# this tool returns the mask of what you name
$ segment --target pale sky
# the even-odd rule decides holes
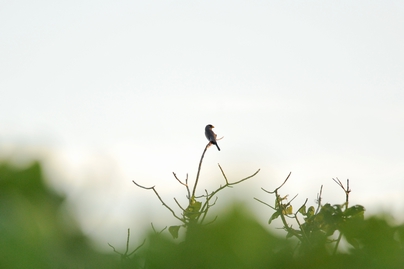
[[[269,202],[274,198],[265,195],[259,188],[274,189],[292,170],[292,176],[283,194],[298,195],[296,207],[307,197],[312,205],[320,186],[324,185],[323,200],[332,203],[343,203],[345,196],[331,179],[337,177],[344,182],[349,177],[352,189],[351,204],[363,204],[370,214],[383,209],[395,214],[399,220],[404,207],[404,13],[404,2],[400,1],[77,1],[57,2],[39,1],[4,1],[0,4],[0,156],[9,157],[16,149],[45,159],[50,186],[68,197],[67,208],[74,211],[87,234],[102,242],[123,244],[127,228],[135,229],[152,221],[160,226],[178,224],[165,210],[151,192],[138,189],[130,181],[134,179],[144,185],[155,186],[175,208],[172,197],[184,198],[184,190],[171,175],[174,171],[182,180],[187,173],[194,180],[200,156],[207,141],[204,136],[204,125],[213,124],[219,137],[224,136],[219,142],[222,152],[210,147],[203,165],[201,188],[214,188],[223,183],[217,163],[221,164],[232,180],[237,180],[261,169],[256,178],[226,192],[228,199],[243,199],[262,216],[264,226],[272,211],[252,200],[254,196]]]

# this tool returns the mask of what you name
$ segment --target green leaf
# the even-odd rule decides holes
[[[170,233],[174,239],[177,239],[178,237],[179,230],[181,226],[170,226],[168,230],[169,230]]]
[[[354,205],[356,206],[349,207],[344,213],[345,216],[350,217],[355,217],[362,218],[364,217],[364,213],[365,209],[363,206],[359,205]]]
[[[307,217],[310,217],[314,215],[315,213],[315,208],[312,206],[310,206],[307,212]]]
[[[270,219],[269,218],[268,224],[271,224],[272,221],[279,217],[279,215],[280,215],[278,211],[277,211],[274,213],[273,214]]]
[[[288,232],[286,236],[286,238],[290,238],[295,235],[291,232]]]
[[[306,205],[305,205],[301,207],[298,212],[302,214],[302,215],[306,215]]]
[[[294,214],[293,213],[293,209],[292,205],[290,205],[284,210],[283,214],[288,215]]]
[[[189,205],[185,210],[184,215],[187,217],[191,219],[195,219],[199,216],[202,203],[195,200],[196,199],[191,199],[191,203]]]

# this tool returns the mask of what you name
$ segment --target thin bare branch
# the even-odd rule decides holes
[[[190,201],[191,201],[190,188],[189,190],[188,179],[188,173],[187,172],[186,177],[185,181],[186,183],[187,197],[188,195],[187,199]]]
[[[116,251],[116,250],[111,244],[107,243],[113,250],[114,252],[120,255],[122,255],[120,252]]]
[[[163,231],[167,229],[167,226],[166,226],[159,232],[158,233],[154,227],[153,223],[151,223],[151,226],[154,232],[154,233],[159,234],[161,234]]]
[[[138,184],[134,181],[132,181],[134,184],[142,188],[149,190],[153,190],[153,191],[158,198],[162,204],[164,206],[171,212],[173,216],[179,220],[184,223],[184,220],[176,215],[174,211],[164,202],[158,193],[155,188],[155,186],[147,188],[148,187],[144,187]]]
[[[320,191],[318,195],[317,194],[317,198],[316,200],[318,205],[316,210],[315,214],[319,214],[318,213],[321,207],[322,195],[323,185],[321,185]]]
[[[218,165],[225,180],[226,184],[230,184],[229,183],[225,174],[221,166],[220,165],[219,163]]]
[[[255,200],[273,209],[274,210],[276,210],[274,207],[267,203],[262,201],[262,200],[259,199],[254,197]]]
[[[141,245],[140,244],[137,248],[127,255],[128,257],[135,253],[138,249],[144,245],[146,241],[146,240],[145,238]]]
[[[127,240],[126,245],[126,250],[124,254],[126,255],[127,254],[129,250],[129,246],[130,234],[130,229],[128,228]]]
[[[258,169],[255,173],[247,177],[235,182],[227,184],[227,186],[232,186],[240,183],[248,179],[253,177],[257,174],[259,173],[260,169]],[[226,187],[225,185],[224,187]]]
[[[303,205],[298,209],[294,215],[294,217],[299,226],[300,229],[304,237],[309,244],[311,244],[307,235],[302,227],[300,222],[297,216],[297,215],[301,209],[305,206],[308,201],[307,197]]]
[[[296,212],[295,215],[296,216],[299,211],[305,206],[308,201],[308,199],[307,197],[303,205],[300,207],[299,208]]]
[[[215,205],[218,199],[218,197],[215,197],[215,201],[209,205],[209,208]]]
[[[338,178],[332,178],[334,182],[338,184],[344,191],[346,191],[345,188],[342,183]]]
[[[289,204],[299,195],[297,194],[287,203],[287,205],[291,205]],[[306,200],[307,200],[307,199],[306,198]]]
[[[156,186],[149,187],[145,187],[137,183],[133,180],[131,181],[137,186],[144,189],[149,190],[154,188]]]
[[[178,179],[177,175],[173,172],[172,172],[177,181],[182,185],[185,186],[185,187],[187,191],[187,196],[186,196],[189,201],[190,201],[191,197],[190,196],[190,190],[188,184],[188,174],[186,174],[186,177],[185,182],[187,183],[183,183],[180,179]]]
[[[174,172],[172,172],[176,180],[182,185],[186,186],[188,185],[184,183],[179,179],[178,178]]]
[[[205,147],[205,148],[202,154],[199,164],[196,178],[194,188],[193,186],[192,197],[196,196],[195,195],[195,193],[199,178],[201,168],[203,159],[207,149],[210,145],[211,143],[209,142]],[[191,197],[190,199],[192,199]]]
[[[260,170],[259,168],[253,175],[247,177],[233,183],[229,183],[219,187],[219,188],[212,192],[207,199],[208,200],[209,200],[217,193],[221,190],[227,187],[235,185],[240,183],[256,175]]]
[[[179,203],[175,197],[174,200],[180,208],[180,210],[181,208],[184,212],[185,210]]]
[[[249,176],[238,181],[232,183],[228,183],[222,186],[221,186],[217,189],[209,194],[208,193],[206,189],[205,192],[207,193],[206,200],[201,209],[201,212],[205,211],[206,212],[203,216],[201,222],[202,223],[206,216],[209,206],[209,202],[211,198],[215,196],[218,192],[227,187],[229,187],[240,183],[246,180],[255,176],[260,170],[259,168],[255,173]],[[222,169],[220,166],[219,164],[220,169]],[[199,221],[199,216],[198,219]]]
[[[290,172],[287,177],[281,185],[273,191],[272,192],[264,189],[265,188],[261,188],[262,190],[270,194],[273,194],[277,192],[277,190],[278,190],[286,183],[289,178],[291,174],[291,172]]]
[[[347,210],[349,205],[349,193],[350,195],[351,190],[349,186],[349,179],[347,179],[347,187],[345,188],[341,181],[338,178],[334,179],[333,177],[334,182],[335,182],[344,190],[346,198],[345,205],[345,210]],[[334,248],[333,255],[335,255],[337,251],[339,244],[342,238],[343,233],[340,230],[340,233],[336,241],[335,247]]]
[[[204,195],[200,195],[198,196],[193,196],[195,200],[196,199],[207,197]]]
[[[344,191],[346,195],[346,199],[345,206],[346,210],[348,208],[349,196],[349,192],[350,194],[351,190],[349,186],[349,179],[347,179],[347,187],[345,188],[341,181],[338,178],[334,179],[333,177],[333,181],[337,183]]]
[[[215,197],[215,201],[211,204],[209,204],[209,199],[207,199],[207,200],[202,208],[201,212],[200,212],[203,216],[200,222],[202,224],[204,221],[207,215],[208,210],[215,205],[218,199],[218,197]],[[206,209],[203,208],[205,208],[205,204],[207,204]]]
[[[157,233],[157,232],[154,227],[153,223],[151,223],[151,226],[154,232]]]
[[[143,246],[146,240],[146,239],[143,241],[141,245],[140,245],[134,250],[130,253],[128,255],[129,249],[130,231],[130,229],[128,229],[128,232],[126,244],[126,248],[125,253],[121,253],[116,250],[112,245],[108,243],[108,245],[112,248],[114,252],[120,255],[122,260],[125,259],[126,259],[133,254],[141,247]]]

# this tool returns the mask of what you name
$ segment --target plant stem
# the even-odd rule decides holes
[[[205,147],[205,148],[202,154],[199,164],[196,178],[194,187],[192,192],[192,196],[189,198],[195,197],[196,188],[198,183],[201,167],[204,156],[206,151],[210,144],[210,141]]]

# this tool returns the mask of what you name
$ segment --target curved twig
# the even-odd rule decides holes
[[[205,148],[202,154],[199,164],[196,178],[192,193],[192,197],[189,198],[192,199],[195,195],[195,193],[199,178],[202,162],[207,149],[210,145],[211,143],[209,142],[205,147]]]
[[[225,174],[221,166],[220,165],[219,163],[218,165],[225,180],[226,184],[230,184],[229,183]]]
[[[186,186],[188,185],[182,182],[180,181],[182,180],[178,179],[177,175],[173,172],[172,172],[176,180],[182,185]]]
[[[226,177],[225,180],[226,180],[226,184],[220,187],[206,196],[206,200],[202,207],[201,208],[201,212],[205,212],[203,215],[201,222],[202,223],[206,216],[209,206],[209,202],[211,198],[215,196],[218,192],[227,187],[231,187],[232,186],[240,183],[246,180],[255,176],[260,170],[259,168],[256,172],[249,176],[238,181],[231,183],[228,182]],[[225,177],[225,175],[221,166],[218,163],[218,165],[224,176]],[[199,221],[199,217],[200,217],[199,215],[198,219]]]
[[[158,193],[155,188],[155,186],[151,187],[145,187],[140,185],[134,181],[132,181],[134,184],[141,188],[149,190],[153,190],[153,191],[156,195],[162,204],[164,206],[171,212],[173,216],[179,220],[184,223],[184,220],[176,215],[174,211],[164,202]]]
[[[165,229],[166,231],[167,227],[166,225],[160,232],[157,232],[152,222],[151,225],[151,226],[155,234],[161,234]]]
[[[272,191],[268,191],[263,188],[261,188],[262,190],[270,194],[273,194],[277,192],[277,190],[278,190],[286,183],[289,178],[291,174],[291,172],[290,172],[287,177],[281,185],[273,191],[271,192]]]
[[[187,191],[187,196],[186,196],[189,201],[191,201],[190,192],[188,184],[188,174],[186,174],[186,176],[185,183],[184,183],[180,180],[178,179],[177,175],[173,172],[172,172],[175,178],[181,185],[185,186],[185,187]]]
[[[144,189],[149,190],[154,188],[156,186],[149,187],[145,187],[137,183],[133,180],[131,181],[137,186]]]
[[[134,253],[141,247],[145,244],[146,240],[146,238],[142,243],[142,244],[137,247],[137,248],[127,255],[128,256],[130,256]]]
[[[185,210],[180,204],[175,197],[174,200],[176,202],[180,209],[182,209],[184,212]]]

